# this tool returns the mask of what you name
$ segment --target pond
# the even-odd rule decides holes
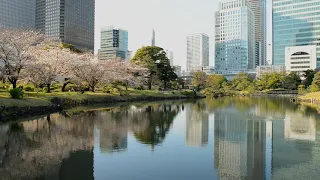
[[[252,180],[313,179],[320,179],[320,115],[316,110],[304,105],[293,104],[287,99],[254,98],[240,97],[238,98],[222,98],[191,101],[146,102],[127,104],[121,104],[114,107],[97,107],[77,108],[28,120],[21,120],[0,125],[0,179],[81,179],[144,180],[177,180],[248,179]]]

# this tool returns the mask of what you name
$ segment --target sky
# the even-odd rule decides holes
[[[156,45],[173,52],[174,54],[174,65],[181,65],[184,70],[186,67],[186,37],[188,34],[199,33],[206,33],[210,38],[210,66],[214,66],[214,40],[213,42],[215,31],[215,13],[218,9],[219,0],[96,0],[95,38],[95,46],[96,52],[100,47],[100,31],[101,27],[113,25],[114,27],[127,30],[129,35],[129,50],[134,52],[143,46],[151,45],[152,29],[155,29],[156,35]]]

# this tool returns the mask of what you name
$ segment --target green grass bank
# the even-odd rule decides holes
[[[10,98],[8,93],[0,93],[0,122],[12,120],[22,117],[27,117],[45,114],[48,113],[57,112],[64,109],[80,106],[96,104],[108,104],[120,102],[150,101],[169,100],[189,99],[198,98],[205,98],[202,94],[187,90],[175,91],[167,91],[165,92],[161,91],[145,90],[141,91],[137,90],[132,90],[123,95],[115,94],[101,93],[97,93],[87,92],[83,94],[74,92],[58,93],[26,93],[24,99],[14,99]]]

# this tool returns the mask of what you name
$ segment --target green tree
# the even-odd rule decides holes
[[[170,66],[170,63],[163,48],[155,46],[146,46],[148,47],[143,47],[138,50],[135,55],[131,60],[134,64],[140,65],[148,69],[149,69],[148,80],[148,87],[150,91],[152,87],[152,86],[155,81],[155,79],[159,79],[164,85],[165,88],[171,80],[175,80],[178,76],[174,73],[174,69]]]
[[[315,75],[316,73],[316,71],[314,70],[308,70],[306,71],[305,71],[303,75],[305,79],[303,82],[303,84],[305,87],[309,87],[312,83]]]
[[[212,75],[209,75],[207,79],[206,86],[209,88],[214,88],[212,89],[218,90],[222,88],[223,88],[223,84],[228,81],[227,80],[223,75],[210,74]]]
[[[282,84],[283,74],[275,73],[265,73],[261,75],[260,79],[256,79],[254,82],[257,89],[260,90],[275,89],[280,88]]]
[[[185,81],[181,78],[179,77],[177,80],[177,81],[179,85],[179,87],[180,85],[183,90],[185,87]]]
[[[245,73],[241,72],[238,74],[232,79],[231,84],[232,89],[234,89],[239,91],[243,91],[247,89],[252,83],[252,82],[249,75]]]
[[[310,91],[313,92],[315,92],[320,91],[320,72],[317,72],[314,76],[313,81],[310,87]]]
[[[200,88],[205,86],[207,78],[207,77],[206,73],[201,71],[198,71],[194,73],[193,78],[192,85],[196,87],[197,87],[197,91],[200,91]]]
[[[285,76],[284,77],[282,82],[282,86],[284,89],[291,90],[297,90],[299,85],[301,84],[301,80],[299,76],[295,72],[291,72],[291,73]]]
[[[298,94],[305,94],[306,92],[305,85],[302,84],[298,86]]]
[[[73,52],[78,53],[83,53],[83,51],[77,48],[76,47],[75,45],[64,43],[62,43],[61,46],[62,48],[66,48]]]

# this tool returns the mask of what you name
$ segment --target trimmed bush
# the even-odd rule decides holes
[[[24,88],[25,91],[30,92],[34,92],[34,88],[32,87],[28,86]]]
[[[11,89],[10,92],[11,98],[18,99],[22,99],[24,95],[24,93],[22,89],[18,88],[13,88],[15,89]]]

